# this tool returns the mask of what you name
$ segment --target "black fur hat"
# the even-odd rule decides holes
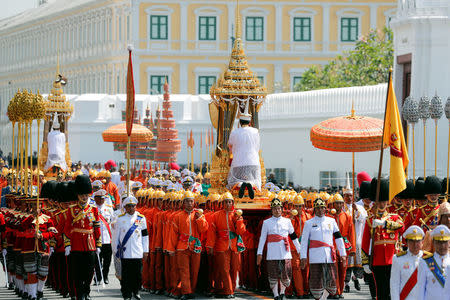
[[[75,180],[75,193],[78,195],[87,194],[91,194],[92,192],[92,185],[89,176],[85,175],[78,175]]]

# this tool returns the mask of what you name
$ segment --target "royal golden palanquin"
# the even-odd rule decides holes
[[[212,100],[209,105],[209,109],[211,122],[216,131],[216,150],[212,153],[211,174],[211,191],[216,191],[222,193],[226,191],[227,177],[230,166],[230,155],[227,144],[235,121],[247,106],[249,112],[252,116],[251,125],[256,128],[259,128],[258,112],[267,94],[267,90],[260,82],[254,73],[250,70],[244,50],[241,35],[240,17],[238,12],[237,17],[236,36],[227,69],[222,74],[215,84],[211,87],[210,92]],[[262,187],[266,179],[263,159],[260,153]],[[264,198],[262,192],[256,193],[255,202]],[[248,200],[248,198],[243,198],[243,200]]]

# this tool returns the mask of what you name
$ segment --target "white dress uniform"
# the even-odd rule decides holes
[[[422,259],[419,264],[418,275],[418,297],[415,299],[422,300],[434,300],[441,299],[444,295],[444,289],[438,281],[435,276],[431,271],[424,259]],[[448,270],[448,266],[450,266],[450,253],[443,256],[441,256],[437,253],[433,253],[434,259],[438,267],[444,272],[444,276],[446,276],[445,270]]]
[[[391,272],[390,286],[391,300],[400,300],[400,295],[405,285],[411,276],[418,267],[420,262],[423,255],[423,251],[419,251],[418,255],[414,255],[408,250],[406,253],[398,254],[393,257]],[[405,300],[418,300],[418,284],[416,284],[411,290]]]
[[[333,263],[331,253],[331,249],[328,247],[309,248],[309,240],[317,240],[325,243],[329,245],[333,245],[334,234],[339,233],[339,229],[334,219],[326,216],[320,217],[316,216],[305,222],[304,229],[303,229],[300,247],[300,258],[305,260],[308,256],[308,249],[309,251],[309,264],[322,263]],[[346,252],[343,240],[342,238],[335,238],[336,245],[340,256],[346,256]]]
[[[114,237],[112,245],[114,254],[117,250],[117,245],[122,242],[123,238],[134,223],[138,224],[137,228],[136,228],[126,244],[125,245],[125,250],[123,254],[123,258],[127,259],[132,258],[143,258],[143,253],[149,252],[149,241],[147,231],[147,225],[145,217],[136,211],[133,215],[126,213],[119,216],[114,226],[115,233],[113,235]],[[138,216],[142,217],[140,221],[138,220]]]
[[[450,300],[450,280],[446,280],[445,286],[444,289],[444,299],[442,300]],[[450,265],[448,265],[445,270],[445,274],[450,274]]]
[[[258,255],[262,255],[263,251],[268,235],[279,235],[287,238],[290,234],[294,233],[294,229],[291,220],[287,218],[281,216],[277,218],[272,216],[271,218],[267,219],[263,222],[257,253]],[[292,259],[291,251],[288,251],[283,240],[276,242],[271,242],[267,244],[267,260],[277,260]],[[297,252],[300,252],[300,245],[298,239],[294,239],[293,243],[296,248]]]
[[[356,210],[354,218],[353,216],[353,208],[351,204],[344,203],[344,211],[348,213],[352,216],[354,220],[355,232],[355,238],[356,246],[355,244],[356,252],[356,257],[349,257],[347,267],[362,267],[361,249],[362,245],[362,237],[367,217],[367,213],[363,206],[356,204],[357,212]]]
[[[113,220],[114,212],[112,208],[104,204],[102,205],[96,205],[97,208],[99,213],[104,217],[105,221],[109,224],[111,224],[112,220]],[[112,236],[110,236],[108,229],[102,220],[100,220],[101,236],[102,240],[102,244],[110,244],[112,239]],[[110,229],[112,230],[111,227],[110,225]]]

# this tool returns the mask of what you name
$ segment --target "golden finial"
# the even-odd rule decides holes
[[[239,4],[239,0],[237,0],[237,4],[236,21],[236,39],[241,39],[241,24],[240,13]]]

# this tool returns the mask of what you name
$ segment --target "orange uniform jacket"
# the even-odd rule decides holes
[[[246,229],[243,219],[241,218],[235,222],[234,211],[228,212],[224,210],[221,210],[214,213],[211,217],[211,221],[210,226],[208,231],[207,242],[207,247],[212,248],[216,251],[222,252],[230,249],[235,252],[238,252],[237,245],[237,238],[230,239],[230,232],[234,232],[236,234],[241,236],[245,233]]]
[[[114,197],[115,201],[115,205],[119,205],[120,203],[120,197],[117,186],[112,182],[110,182],[104,185],[104,189],[111,195]]]
[[[347,254],[352,253],[356,253],[356,240],[354,224],[353,225],[352,217],[347,213],[342,211],[339,214],[329,215],[329,217],[334,218],[338,226],[339,230],[341,234],[344,239],[345,247],[346,247]],[[351,249],[349,249],[350,247],[351,245]],[[345,241],[346,238],[347,241]]]
[[[201,235],[208,230],[208,223],[204,215],[197,218],[195,216],[196,213],[195,210],[189,213],[184,210],[175,214],[172,218],[170,232],[168,238],[168,243],[167,250],[171,252],[178,250],[184,250],[188,249],[193,251],[195,241],[189,242],[189,237],[193,237],[201,241]]]

